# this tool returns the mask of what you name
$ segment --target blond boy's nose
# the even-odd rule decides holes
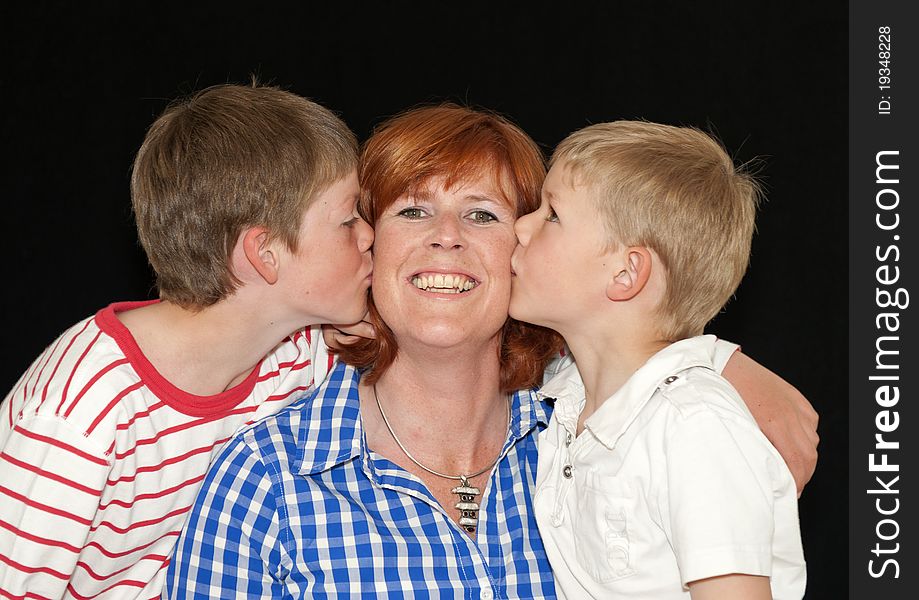
[[[519,242],[524,245],[528,242],[531,229],[529,224],[534,213],[529,214],[517,219],[514,226],[514,230]]]

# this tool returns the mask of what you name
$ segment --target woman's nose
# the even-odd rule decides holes
[[[436,217],[432,220],[432,228],[429,238],[429,243],[431,247],[436,247],[448,249],[461,248],[465,246],[465,240],[463,232],[462,224],[456,215],[443,214]]]

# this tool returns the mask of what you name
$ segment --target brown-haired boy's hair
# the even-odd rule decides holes
[[[401,196],[421,189],[433,178],[443,177],[446,187],[483,176],[493,176],[518,217],[538,209],[545,170],[543,155],[531,138],[515,125],[499,115],[450,104],[412,109],[390,119],[377,128],[362,149],[360,172],[361,189],[360,212],[373,227],[378,216]],[[508,318],[503,328],[500,352],[501,384],[503,392],[540,385],[546,364],[560,349],[561,341],[555,332]],[[342,349],[340,355],[346,363],[370,369],[363,378],[366,383],[374,383],[392,363],[398,350],[394,334],[380,317],[371,296],[369,300],[370,320],[377,332],[377,339],[363,339]]]
[[[721,145],[710,136],[696,129],[633,121],[619,121],[589,126],[572,134],[558,146],[550,162],[567,170],[573,184],[587,186],[595,200],[598,212],[606,228],[610,247],[645,246],[657,253],[665,267],[666,291],[658,310],[658,332],[665,340],[674,341],[699,334],[735,291],[748,265],[756,210],[760,199],[760,189],[753,178],[737,169]]]
[[[150,128],[134,162],[131,190],[139,237],[156,275],[161,299],[192,309],[210,306],[231,294],[239,283],[231,271],[229,258],[243,228],[262,225],[294,251],[303,211],[318,194],[357,167],[357,142],[352,132],[332,111],[282,89],[253,86],[225,85],[211,87],[169,106]]]

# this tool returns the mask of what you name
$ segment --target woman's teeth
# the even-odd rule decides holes
[[[412,284],[416,287],[425,291],[431,291],[439,293],[461,293],[470,290],[478,284],[475,281],[462,275],[438,274],[432,274],[428,275],[417,275],[412,278]]]

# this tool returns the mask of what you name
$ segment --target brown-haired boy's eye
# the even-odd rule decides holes
[[[545,220],[551,222],[558,222],[559,220],[557,215],[554,210],[550,205],[549,207],[549,211],[547,215]]]

